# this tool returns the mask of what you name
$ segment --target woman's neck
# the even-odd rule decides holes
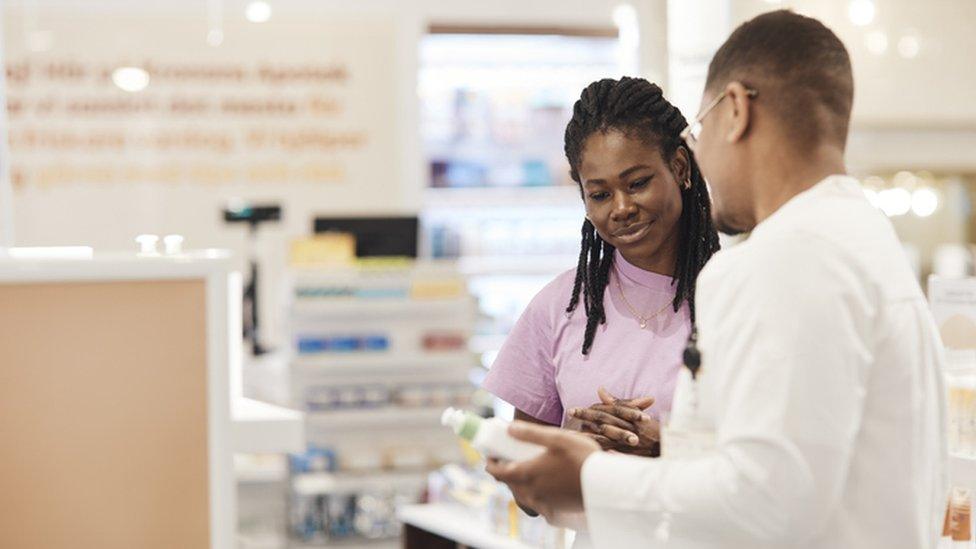
[[[654,254],[649,257],[630,257],[622,251],[620,252],[622,258],[632,265],[642,270],[657,274],[671,277],[675,277],[675,270],[677,254],[677,239],[673,236],[665,241],[659,249]]]

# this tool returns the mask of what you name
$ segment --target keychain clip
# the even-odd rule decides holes
[[[683,353],[683,360],[684,364],[689,370],[693,379],[695,379],[701,365],[701,355],[697,345],[697,328],[693,327],[686,346]]]

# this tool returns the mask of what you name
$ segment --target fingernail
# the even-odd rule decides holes
[[[570,415],[574,416],[578,416],[580,412],[580,409],[578,408],[572,408],[570,411]]]
[[[638,438],[635,436],[632,436],[628,437],[628,443],[632,446],[636,446],[638,442]]]

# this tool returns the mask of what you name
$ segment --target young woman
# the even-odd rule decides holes
[[[586,213],[582,228],[582,247],[577,268],[558,276],[534,297],[506,341],[482,386],[517,408],[517,418],[587,431],[606,449],[656,456],[660,414],[669,410],[683,351],[694,319],[695,280],[703,265],[718,248],[718,236],[712,224],[708,191],[697,165],[680,134],[687,124],[681,113],[663,97],[660,87],[642,79],[626,77],[596,81],[583,90],[565,131],[565,150],[573,179],[579,186]]]

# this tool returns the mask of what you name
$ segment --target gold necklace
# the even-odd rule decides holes
[[[619,280],[619,276],[614,278],[621,297],[624,303],[630,312],[639,322],[639,327],[642,329],[646,329],[649,320],[653,319],[664,311],[671,303],[670,301],[666,302],[662,307],[652,314],[646,317],[639,314],[633,306],[629,302],[625,295]]]

